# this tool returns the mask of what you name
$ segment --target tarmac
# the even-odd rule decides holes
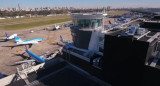
[[[58,45],[53,44],[58,42],[62,44],[59,39],[59,36],[62,35],[62,37],[66,40],[72,41],[71,32],[70,34],[70,29],[69,27],[65,27],[58,30],[51,31],[49,30],[42,30],[45,28],[35,28],[23,30],[19,30],[9,31],[1,30],[0,33],[0,72],[5,75],[8,75],[16,73],[16,67],[20,67],[22,65],[14,65],[16,61],[21,61],[26,60],[22,57],[29,57],[27,53],[26,53],[22,55],[22,54],[25,50],[25,46],[19,46],[12,48],[9,46],[15,46],[16,44],[14,40],[15,39],[5,42],[4,43],[2,39],[4,36],[5,32],[6,32],[10,35],[17,33],[19,37],[23,40],[31,39],[36,38],[43,38],[45,39],[37,44],[36,44],[31,47],[30,51],[38,55],[41,55],[46,52],[49,51],[49,54],[53,53],[55,51],[61,47]],[[34,31],[33,33],[30,31]]]
[[[19,37],[23,40],[31,39],[36,38],[43,38],[45,39],[41,42],[32,46],[30,50],[32,52],[38,55],[41,55],[46,52],[49,51],[49,54],[53,53],[55,51],[61,47],[62,46],[57,45],[57,41],[59,44],[63,44],[60,41],[59,37],[61,34],[63,38],[68,41],[72,42],[72,38],[71,34],[70,27],[64,27],[58,30],[51,31],[49,30],[43,30],[49,26],[43,26],[41,27],[37,27],[28,29],[18,30],[10,30],[6,31],[2,29],[0,29],[0,72],[5,75],[8,75],[16,73],[16,67],[20,67],[22,65],[13,65],[18,61],[23,61],[25,57],[29,57],[27,53],[26,53],[22,55],[22,54],[25,50],[25,46],[20,46],[12,48],[8,46],[11,46],[16,45],[15,41],[14,39],[6,42],[3,42],[2,38],[5,37],[5,32],[6,32],[10,35],[17,33]],[[113,18],[106,18],[105,21],[105,25],[109,25],[108,21],[110,20],[113,24],[114,20]],[[54,27],[52,26],[51,25],[49,29],[51,29]],[[30,31],[34,31],[33,33]]]

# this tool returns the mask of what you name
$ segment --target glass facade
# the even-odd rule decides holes
[[[83,28],[95,28],[103,26],[102,25],[102,19],[73,19],[73,20],[75,26],[79,26]]]

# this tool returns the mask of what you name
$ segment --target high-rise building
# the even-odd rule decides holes
[[[21,11],[20,5],[18,3],[18,11]]]

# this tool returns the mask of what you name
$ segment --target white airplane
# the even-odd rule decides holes
[[[85,55],[86,57],[88,55],[93,56],[94,53],[98,53],[96,54],[103,56],[103,54],[99,52],[94,52],[93,54],[93,52],[86,49],[79,48],[75,46],[74,45],[73,43],[66,41],[65,42],[60,34],[60,40],[61,42],[66,44],[67,46],[64,47],[67,49],[71,48],[81,51],[86,52]]]
[[[43,40],[43,38],[38,38],[27,40],[21,40],[19,37],[15,36],[14,38],[17,44],[17,45],[21,45],[32,44],[37,44],[38,42]]]
[[[59,25],[55,25],[55,28],[54,26],[53,30],[57,30],[61,28],[60,27]]]
[[[60,40],[61,42],[66,44],[67,45],[72,45],[74,44],[67,41],[63,40],[62,36],[60,34]]]
[[[14,34],[10,36],[5,32],[6,38],[7,40],[14,39],[14,36],[17,36],[17,34]]]
[[[7,41],[15,38],[13,37],[18,35],[16,34],[14,34],[10,36],[5,32],[5,38],[4,36],[1,40],[0,38],[1,41],[0,42],[4,42],[5,42]],[[4,41],[2,41],[2,40],[3,40]]]
[[[2,38],[7,41],[8,40],[14,39],[14,36],[17,36],[17,34],[14,34],[10,36],[6,33],[8,32],[5,32],[5,37]]]
[[[37,44],[38,42],[43,40],[43,38],[37,38],[28,40],[24,40],[24,41],[19,38],[20,37],[15,36],[14,38],[16,42],[16,45],[2,46],[3,47],[10,47],[11,49],[15,47],[26,45],[29,45],[29,48],[31,48],[33,44]]]
[[[122,36],[132,36],[137,32],[135,31],[139,28],[137,27],[132,27],[134,26],[130,27],[129,31],[125,32],[126,33],[121,33]]]

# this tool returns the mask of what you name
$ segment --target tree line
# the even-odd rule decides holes
[[[0,11],[0,17],[11,17],[22,16],[26,16],[26,14],[35,15],[43,15],[44,16],[52,14],[61,14],[76,13],[84,13],[97,12],[101,12],[104,10],[102,9],[78,9],[70,10],[62,9],[60,10],[50,10],[36,11],[9,11],[11,12],[7,11]]]

